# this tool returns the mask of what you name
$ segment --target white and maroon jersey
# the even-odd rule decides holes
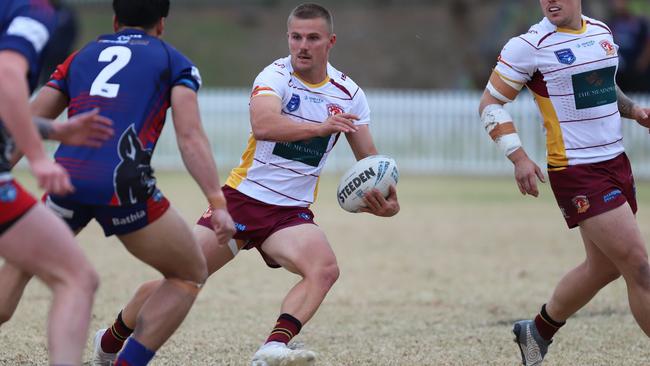
[[[247,147],[242,156],[240,165],[231,171],[225,184],[246,195],[269,204],[284,206],[297,206],[308,207],[315,199],[319,177],[329,153],[339,138],[338,134],[325,137],[316,137],[303,141],[287,142],[257,141],[251,133]],[[311,84],[301,79],[293,73],[289,56],[278,60],[265,68],[257,77],[253,86],[251,98],[262,97],[274,97],[282,99],[282,115],[300,123],[323,123],[329,116],[340,113],[354,113],[360,118],[355,125],[370,124],[370,112],[364,92],[347,76],[328,64],[326,79],[318,84]]]
[[[621,119],[618,109],[615,76],[618,64],[617,47],[614,43],[611,31],[604,23],[583,16],[583,27],[579,31],[558,28],[545,18],[539,23],[531,27],[527,33],[511,39],[502,50],[495,71],[504,79],[527,86],[533,94],[542,116],[546,135],[548,169],[562,169],[569,165],[592,163],[612,159],[624,151],[622,142]]]

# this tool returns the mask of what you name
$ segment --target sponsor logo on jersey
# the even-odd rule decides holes
[[[323,100],[322,98],[313,96],[305,95],[304,98],[304,100],[315,104],[320,104],[324,102],[324,98]]]
[[[292,94],[292,96],[288,103],[287,103],[286,107],[289,112],[295,112],[300,106],[301,101],[300,96],[296,94]]]
[[[616,54],[616,50],[614,46],[607,40],[601,40],[599,43],[602,48],[606,51],[606,55],[608,56],[612,56]]]
[[[559,62],[563,64],[569,65],[573,64],[576,60],[576,57],[571,49],[563,49],[555,51],[555,54]]]
[[[0,202],[6,203],[10,203],[15,201],[17,197],[17,191],[13,183],[9,182],[4,184],[0,185]]]
[[[621,195],[622,195],[622,191],[618,189],[616,189],[608,193],[603,196],[603,200],[605,203],[609,202],[613,200],[617,197]]]
[[[191,70],[191,74],[194,79],[195,79],[199,86],[202,86],[202,77],[201,77],[199,69],[195,66],[192,66]]]
[[[332,116],[344,113],[344,109],[340,105],[331,103],[333,104],[327,104],[328,115],[331,116]]]
[[[616,67],[613,66],[601,69],[594,70],[572,75],[572,79],[576,109],[585,109],[615,103],[617,99],[615,80]]]
[[[596,44],[594,40],[590,40],[576,45],[577,48],[583,48],[590,47]]]
[[[125,217],[121,218],[112,218],[112,224],[115,226],[121,226],[130,224],[134,223],[138,221],[146,216],[146,212],[143,210],[141,210],[134,213],[132,213]]]
[[[577,210],[577,213],[580,214],[587,212],[590,207],[590,204],[588,198],[584,195],[580,195],[573,198],[572,197],[572,202]]]

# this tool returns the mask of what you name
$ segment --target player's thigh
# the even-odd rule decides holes
[[[594,217],[585,220],[580,223],[581,232],[597,246],[620,270],[622,265],[628,264],[632,264],[637,261],[647,261],[647,253],[644,242],[637,224],[636,219],[629,205],[625,202],[623,205]]]
[[[93,272],[90,264],[75,241],[73,234],[64,222],[48,209],[38,203],[9,229],[0,239],[0,255],[17,268],[27,273],[36,275],[47,283],[52,283],[79,273],[89,273]]]
[[[227,263],[232,260],[243,245],[243,241],[235,241],[233,238],[228,245],[220,245],[214,231],[202,225],[195,225],[193,229],[194,235],[205,257],[205,258],[209,275],[217,271]]]
[[[313,270],[318,270],[324,267],[337,265],[335,255],[323,231],[317,225],[309,224],[303,224],[284,228],[274,233],[268,238],[264,242],[260,248],[277,263],[289,271],[300,274],[306,274]]]
[[[584,229],[580,226],[580,231],[585,249],[586,257],[586,262],[591,272],[605,278],[614,279],[618,277],[620,273],[616,266],[612,261],[588,236]]]
[[[145,227],[131,233],[118,236],[126,248],[135,256],[159,271],[166,277],[177,277],[202,283],[206,276],[205,262],[204,257],[188,225],[173,207],[170,207],[161,217]]]

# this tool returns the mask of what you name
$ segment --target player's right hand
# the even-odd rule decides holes
[[[328,117],[320,126],[320,131],[319,136],[323,137],[338,133],[348,133],[355,132],[359,129],[353,122],[359,120],[359,116],[349,113],[341,113]]]
[[[72,185],[68,174],[62,166],[47,158],[43,158],[41,159],[33,160],[29,161],[30,168],[37,181],[39,187],[49,193],[57,195],[65,195],[74,191],[74,187]]]
[[[218,240],[218,244],[222,246],[226,246],[235,233],[236,231],[234,223],[230,215],[225,207],[223,208],[213,209],[211,217],[211,221],[213,228]]]

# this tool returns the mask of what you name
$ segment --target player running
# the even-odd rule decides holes
[[[633,119],[644,126],[650,127],[649,110],[638,106],[622,93],[615,83],[619,55],[610,30],[604,23],[584,16],[580,0],[539,0],[545,18],[525,34],[511,39],[503,49],[480,103],[481,118],[487,131],[514,164],[515,178],[522,194],[538,195],[536,179],[544,181],[543,172],[526,154],[516,133],[512,119],[502,105],[514,100],[524,85],[532,92],[543,118],[547,144],[548,175],[555,197],[569,228],[579,227],[586,251],[586,260],[562,277],[551,297],[534,319],[516,322],[513,329],[525,365],[540,365],[556,332],[569,317],[589,302],[601,288],[622,275],[627,285],[629,305],[636,320],[646,334],[650,335],[650,275],[647,252],[635,218],[637,208],[633,175],[622,142],[621,117]]]
[[[212,225],[208,218],[213,214],[214,206],[208,209],[194,229],[207,260],[209,273],[213,273],[235,257],[239,250],[256,248],[270,267],[282,267],[302,277],[284,298],[279,316],[267,340],[253,356],[252,364],[258,366],[284,365],[289,366],[312,365],[316,359],[313,351],[287,348],[289,342],[313,316],[340,273],[336,258],[322,230],[314,224],[314,216],[309,207],[315,200],[318,179],[327,157],[340,135],[344,133],[357,159],[377,154],[369,129],[370,113],[364,93],[351,79],[328,63],[329,52],[336,42],[330,11],[316,4],[303,4],[294,9],[287,20],[290,56],[275,61],[258,75],[253,86],[250,103],[251,135],[240,165],[232,171],[223,188],[229,211],[236,222],[237,232],[229,247],[221,247],[212,233]],[[107,348],[129,334],[130,328],[137,324],[135,314],[160,284],[159,280],[142,285],[130,303],[124,308],[111,328],[105,332],[100,346],[95,347],[100,359],[110,359],[112,350]],[[386,200],[377,190],[367,195],[365,211],[380,216],[394,216],[399,210],[396,191],[393,186]]]

